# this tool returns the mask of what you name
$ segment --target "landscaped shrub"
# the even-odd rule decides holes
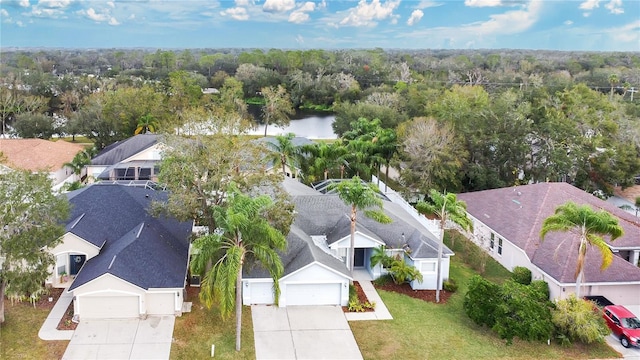
[[[535,280],[531,282],[529,286],[534,289],[535,289],[535,293],[538,298],[540,301],[549,300],[550,296],[550,293],[548,283],[543,280]]]
[[[556,304],[556,308],[552,312],[552,321],[555,327],[556,334],[556,338],[566,343],[567,339],[570,341],[579,341],[587,344],[604,341],[604,337],[609,334],[609,330],[599,311],[595,311],[591,302],[581,299],[577,299],[573,293],[566,299],[559,300]]]
[[[392,279],[391,274],[387,274],[383,275],[372,281],[377,286],[383,286],[391,282],[393,282],[393,277]]]
[[[415,267],[406,263],[404,259],[398,258],[393,261],[389,270],[393,281],[397,284],[401,284],[415,280],[422,281],[423,279],[422,273]]]
[[[519,266],[516,266],[513,270],[512,275],[512,279],[517,282],[524,285],[529,285],[531,282],[531,272],[528,268]]]
[[[500,286],[485,279],[477,275],[473,275],[470,279],[467,293],[465,295],[463,307],[467,315],[476,323],[480,325],[486,325],[489,327],[493,327],[495,323],[495,313],[496,307],[499,303],[501,298],[501,293]]]
[[[523,285],[512,280],[508,280],[502,285],[501,292],[501,302],[496,306],[495,313],[495,323],[492,329],[496,331],[501,338],[506,339],[508,344],[511,344],[513,338],[517,337],[524,340],[530,340],[545,341],[551,338],[554,328],[551,318],[551,309],[554,305],[548,300],[542,301],[539,290],[531,286]]]
[[[443,289],[449,292],[456,292],[458,288],[458,284],[456,283],[454,279],[450,278],[449,279],[445,279],[443,282]]]

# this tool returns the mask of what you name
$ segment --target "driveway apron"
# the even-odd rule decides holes
[[[257,360],[268,359],[362,359],[362,356],[341,307],[335,306],[293,306],[282,308],[275,306],[252,305],[252,318],[253,322],[256,356]]]
[[[175,316],[149,316],[146,320],[132,319],[92,320],[84,320],[79,323],[62,359],[169,359],[170,351],[175,320]]]

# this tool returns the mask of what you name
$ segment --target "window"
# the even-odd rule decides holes
[[[140,167],[139,172],[138,180],[150,180],[151,178],[151,168],[141,168]]]
[[[431,272],[435,272],[436,270],[436,263],[434,262],[422,262],[421,265],[420,271],[424,273]]]
[[[500,238],[498,240],[498,254],[501,255],[502,255],[503,240],[504,239]]]
[[[491,233],[490,238],[490,249],[493,250],[495,246],[495,234],[493,233]]]

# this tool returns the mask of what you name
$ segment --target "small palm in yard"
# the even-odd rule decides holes
[[[133,135],[144,134],[148,132],[154,133],[157,129],[157,122],[152,114],[147,114],[140,117],[138,121],[137,126]]]
[[[602,236],[610,236],[612,241],[623,235],[623,230],[614,216],[605,211],[595,211],[588,205],[578,205],[572,202],[568,202],[557,207],[554,214],[544,220],[540,234],[542,241],[549,232],[558,231],[565,232],[577,230],[580,237],[580,242],[578,248],[578,252],[577,265],[575,273],[576,281],[576,297],[580,299],[580,291],[581,283],[584,282],[584,267],[587,249],[588,246],[594,246],[600,251],[602,258],[601,270],[606,269],[610,265],[613,260],[613,254]]]
[[[423,214],[436,214],[440,219],[440,233],[438,251],[438,257],[436,277],[437,277],[436,294],[436,302],[440,302],[440,291],[442,279],[442,274],[441,267],[444,239],[444,232],[448,219],[465,230],[471,231],[473,226],[472,221],[467,217],[466,204],[462,201],[458,201],[456,195],[452,193],[447,193],[443,194],[437,191],[432,189],[429,194],[430,202],[421,201],[416,205],[416,209]]]
[[[216,302],[224,319],[229,317],[235,305],[236,325],[236,351],[240,351],[242,311],[242,274],[244,265],[258,263],[268,270],[274,282],[274,297],[277,303],[280,292],[278,280],[283,274],[283,265],[277,251],[284,251],[286,244],[285,236],[269,224],[265,217],[265,213],[273,204],[271,198],[267,196],[250,197],[244,194],[233,183],[229,186],[225,205],[213,209],[218,227],[215,232],[196,239],[193,244],[194,252],[191,262],[191,271],[196,274],[204,274],[200,296],[201,301],[210,309]]]

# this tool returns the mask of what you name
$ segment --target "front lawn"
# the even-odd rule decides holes
[[[552,342],[551,344],[514,340],[512,345],[508,345],[489,329],[478,326],[466,316],[462,307],[468,279],[474,274],[473,270],[461,263],[454,257],[451,266],[450,273],[460,286],[457,292],[444,304],[429,303],[396,293],[378,290],[381,297],[394,319],[386,321],[354,321],[349,323],[364,358],[369,359],[387,359],[391,358],[412,359],[575,359],[615,358],[620,356],[604,343],[586,346],[579,344],[564,348]],[[505,273],[492,264],[487,270],[491,269],[492,277],[499,279],[504,278]]]
[[[193,302],[192,311],[176,318],[173,335],[174,341],[171,348],[170,358],[191,360],[211,358],[211,345],[215,343],[215,359],[255,359],[255,351],[251,312],[251,307],[243,306],[241,349],[240,353],[235,351],[235,317],[231,316],[223,321],[217,308],[208,309],[200,304],[197,294],[198,288],[189,287],[187,301]]]
[[[5,299],[5,321],[0,328],[0,359],[60,359],[65,351],[69,341],[46,341],[42,340],[37,336],[40,328],[49,314],[51,307],[38,305],[35,309],[32,304],[28,302],[16,303],[12,305],[8,299]]]

